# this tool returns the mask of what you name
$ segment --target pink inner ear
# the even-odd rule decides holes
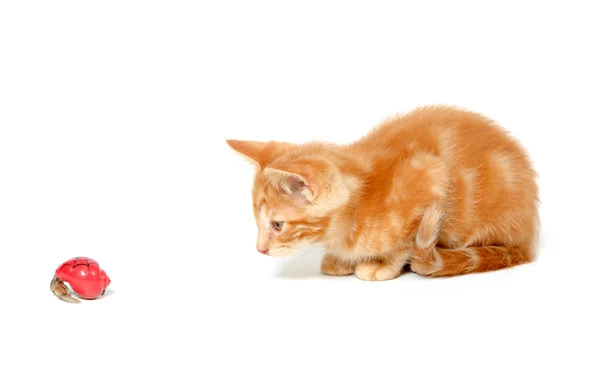
[[[303,190],[306,186],[305,182],[301,179],[296,176],[288,176],[286,182],[291,192],[296,193],[303,191]]]

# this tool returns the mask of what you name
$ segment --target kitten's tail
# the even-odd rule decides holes
[[[528,246],[495,246],[473,247],[454,249],[439,248],[434,246],[430,248],[422,250],[416,248],[411,259],[411,270],[421,275],[438,277],[462,275],[472,273],[479,273],[507,268],[533,261],[533,256]]]

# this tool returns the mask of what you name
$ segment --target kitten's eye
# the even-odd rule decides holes
[[[283,222],[281,221],[273,221],[272,223],[273,229],[274,227],[277,231],[281,231],[281,230],[283,226]]]

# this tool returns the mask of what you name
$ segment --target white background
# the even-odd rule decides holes
[[[0,6],[0,257],[1,289],[0,364],[100,363],[235,364],[258,362],[262,364],[485,364],[539,363],[598,364],[598,311],[598,151],[599,95],[598,16],[592,2],[462,2],[362,3],[338,2],[241,2],[125,1],[5,1]],[[428,103],[453,104],[481,112],[499,121],[526,145],[540,174],[542,231],[540,256],[535,263],[499,272],[448,279],[428,279],[409,274],[385,283],[362,282],[354,277],[332,278],[319,275],[319,250],[289,260],[264,257],[255,250],[256,228],[251,211],[252,167],[227,148],[225,138],[300,141],[318,139],[344,143],[356,139],[386,116]],[[97,259],[113,281],[105,298],[76,305],[60,302],[48,289],[53,272],[64,260],[81,255]]]

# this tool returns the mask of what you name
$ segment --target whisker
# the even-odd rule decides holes
[[[318,265],[299,255],[297,257],[303,260],[311,265],[316,268],[320,270],[320,265]]]
[[[307,269],[306,268],[301,262],[297,260],[297,257],[294,257],[294,261],[298,263],[307,273],[309,273],[311,272]]]
[[[309,260],[310,256],[308,255],[299,255],[297,256],[301,258],[305,261],[316,267],[320,267],[320,264],[318,263],[312,262],[314,261]]]
[[[338,263],[331,260],[326,257],[328,256],[323,256],[323,258],[322,259],[327,262],[337,267],[338,265]]]

